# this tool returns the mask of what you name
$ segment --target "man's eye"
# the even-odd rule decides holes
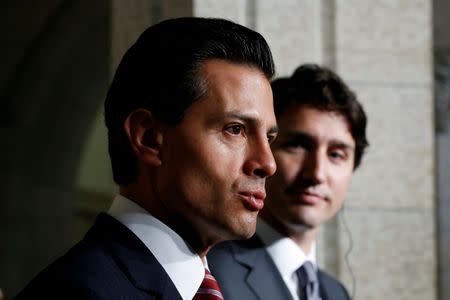
[[[292,141],[284,143],[284,148],[291,149],[302,148],[300,147],[304,148],[304,145],[301,143],[297,141]]]
[[[267,137],[269,144],[272,144],[275,140],[277,136],[276,134],[268,134]]]
[[[232,125],[227,127],[226,130],[227,131],[232,134],[234,135],[238,135],[241,134],[242,130],[243,130],[243,126],[239,124],[234,124]]]
[[[303,151],[308,151],[307,147],[302,143],[297,141],[287,141],[283,143],[281,143],[279,147],[284,151],[289,153],[298,154],[305,152]]]
[[[339,160],[344,160],[346,158],[345,154],[342,153],[338,151],[332,151],[334,152],[330,152],[330,154],[329,154],[332,159]]]

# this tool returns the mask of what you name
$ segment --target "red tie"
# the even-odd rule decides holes
[[[219,286],[217,282],[210,272],[206,269],[205,270],[205,276],[202,282],[200,287],[197,292],[193,298],[193,300],[222,300],[224,299]]]

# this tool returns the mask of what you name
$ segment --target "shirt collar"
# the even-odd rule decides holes
[[[196,293],[202,282],[205,274],[206,258],[203,264],[201,259],[179,235],[174,231],[134,202],[121,195],[117,195],[114,199],[108,213],[119,221],[136,235],[152,253],[165,270],[179,292],[183,299],[192,299]]]
[[[291,239],[282,235],[260,218],[258,219],[256,232],[265,245],[268,252],[281,274],[285,278],[290,278],[295,271],[306,261],[310,261],[317,270],[316,257],[316,246],[314,242],[312,248],[310,255],[306,255],[300,247]]]

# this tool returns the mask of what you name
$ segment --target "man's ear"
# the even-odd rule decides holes
[[[163,140],[163,136],[159,121],[154,116],[151,112],[145,109],[137,109],[129,114],[124,123],[124,130],[127,135],[132,148],[138,159],[152,166],[160,166],[162,163],[160,156],[160,151]]]

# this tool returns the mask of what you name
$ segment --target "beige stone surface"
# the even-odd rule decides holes
[[[317,261],[319,266],[324,269],[330,274],[335,277],[339,277],[340,274],[339,271],[342,260],[343,261],[345,253],[340,253],[339,239],[341,238],[339,235],[339,218],[335,217],[327,223],[321,226],[316,239],[316,255]]]
[[[337,69],[350,80],[392,83],[414,83],[420,85],[432,83],[432,63],[431,48],[432,38],[431,15],[431,0],[380,0],[376,1],[338,0],[336,4],[336,45]]]
[[[335,1],[327,0],[323,0],[319,2],[321,3],[320,11],[321,27],[320,25],[321,47],[322,50],[320,62],[325,65],[333,69],[336,67],[336,16]]]
[[[368,128],[367,132],[370,144],[361,166],[355,173],[347,202],[347,204],[356,207],[396,208],[405,207],[430,208],[435,206],[434,181],[434,135],[432,95],[430,88],[360,86],[350,83],[364,107],[368,116]]]
[[[320,1],[310,0],[301,1],[289,0],[277,1],[265,0],[257,1],[256,10],[256,30],[260,32],[267,40],[272,50],[277,70],[278,76],[283,76],[290,75],[296,67],[302,63],[309,62],[320,62],[322,58],[321,19]]]
[[[227,1],[207,0],[194,0],[193,3],[193,12],[195,16],[202,17],[218,17],[228,19],[243,25],[249,27],[247,14],[248,4],[248,0],[231,0]]]
[[[344,218],[349,225],[353,247],[349,256],[350,265],[356,279],[356,290],[355,299],[373,300],[384,299],[413,300],[436,299],[436,271],[434,213],[432,209],[369,210],[349,210],[345,212]],[[342,259],[339,272],[346,286],[351,290],[352,286],[351,275]],[[339,253],[345,252],[349,247],[349,239],[344,230],[341,222],[339,235],[340,247]]]

